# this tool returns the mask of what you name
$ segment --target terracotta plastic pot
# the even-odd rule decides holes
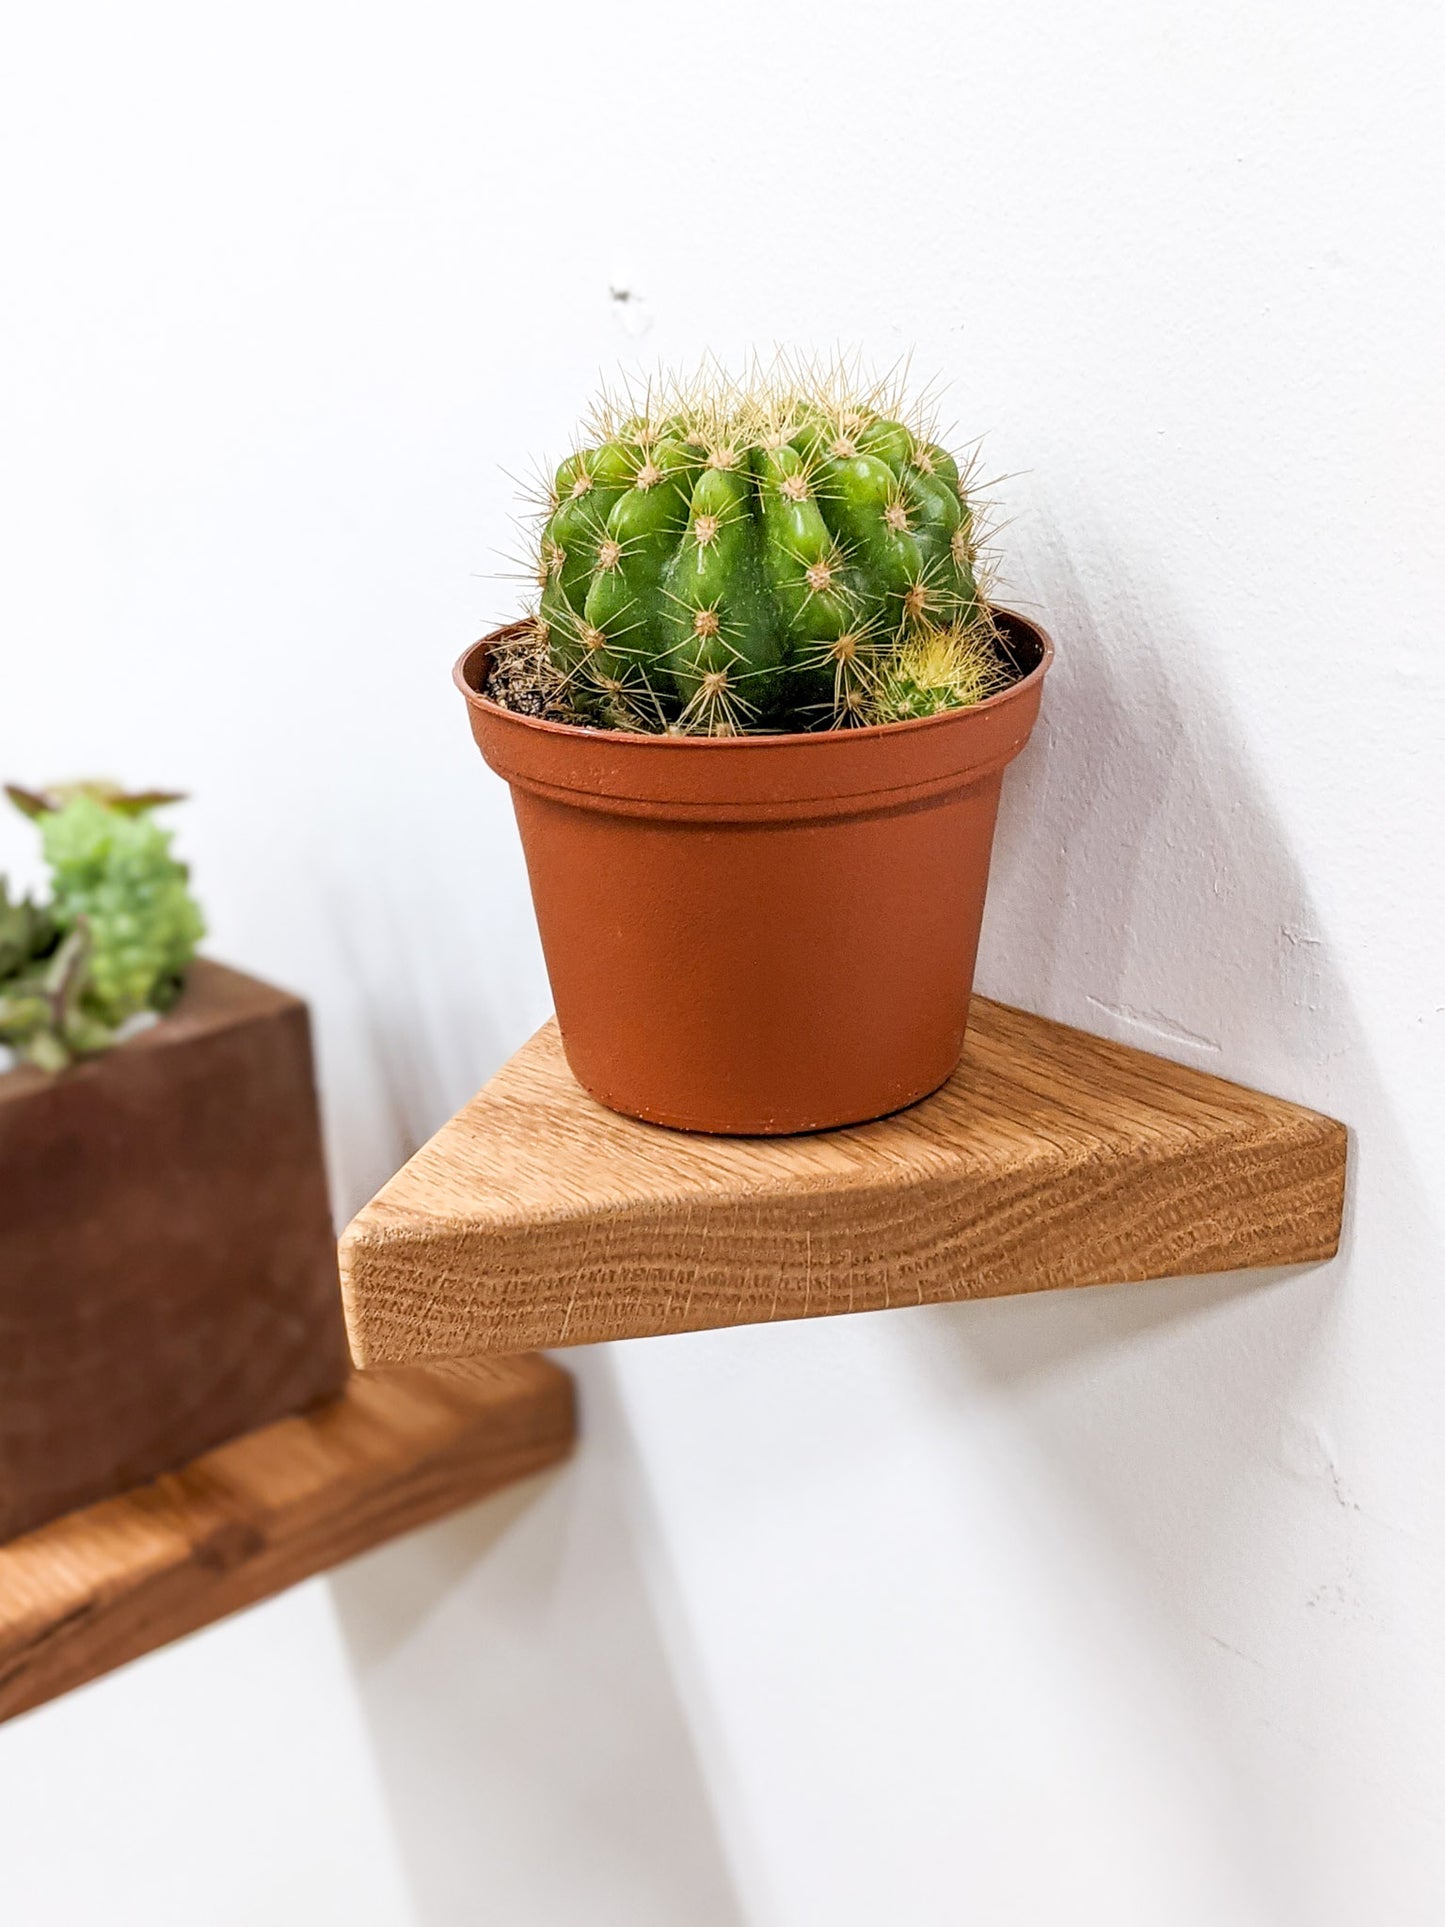
[[[724,739],[653,736],[559,725],[506,711],[482,694],[492,636],[472,646],[455,668],[475,739],[489,765],[510,783],[564,1047],[578,1082],[608,1108],[679,1129],[744,1135],[806,1132],[875,1118],[914,1103],[948,1079],[961,1055],[1003,770],[1029,738],[1053,648],[1045,633],[1019,616],[999,612],[1022,679],[988,702],[920,721],[847,731]]]

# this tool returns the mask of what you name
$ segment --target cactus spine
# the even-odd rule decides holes
[[[719,735],[878,723],[913,713],[899,694],[898,660],[919,639],[947,635],[997,669],[973,504],[955,461],[923,416],[905,410],[897,388],[859,389],[844,369],[820,374],[781,364],[770,375],[739,383],[717,376],[636,398],[603,399],[587,443],[560,465],[547,496],[535,566],[540,592],[534,633],[562,706],[603,727]],[[986,674],[932,684],[940,708],[992,693]]]
[[[922,719],[952,708],[970,706],[1001,690],[1009,680],[989,637],[975,628],[957,626],[948,629],[924,630],[906,638],[890,656],[873,695],[872,710],[876,720],[890,722]]]

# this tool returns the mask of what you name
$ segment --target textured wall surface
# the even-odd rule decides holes
[[[522,1927],[1054,1927],[1436,1927],[1445,1880],[1445,1504],[1441,822],[1445,733],[1442,292],[1438,239],[1440,13],[1421,4],[1148,5],[776,5],[158,7],[32,8],[8,30],[0,93],[3,404],[0,767],[22,780],[93,770],[195,789],[183,826],[221,955],[314,1001],[338,1212],[354,1207],[543,1018],[549,1005],[506,794],[475,757],[447,672],[456,650],[511,606],[508,471],[559,450],[599,368],[784,342],[915,357],[1003,475],[1009,583],[1060,644],[1044,725],[1007,785],[980,983],[989,992],[1332,1110],[1358,1133],[1346,1250],[1333,1266],[656,1341],[580,1358],[590,1445],[578,1464],[0,1731],[5,1913],[21,1927],[250,1927],[253,1922]],[[25,870],[30,833],[0,829],[0,864]]]

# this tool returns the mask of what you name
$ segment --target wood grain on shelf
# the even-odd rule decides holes
[[[20,1713],[170,1641],[564,1458],[575,1434],[569,1375],[542,1358],[521,1357],[354,1376],[339,1399],[226,1444],[148,1485],[66,1515],[0,1548],[0,1719]]]
[[[1336,1250],[1341,1220],[1347,1132],[1333,1119],[1195,1070],[983,999],[975,999],[964,1060],[943,1090],[904,1113],[864,1126],[793,1139],[722,1139],[677,1133],[610,1114],[576,1086],[550,1023],[363,1210],[342,1239],[343,1291],[354,1357],[361,1365],[493,1353],[756,1322],[1323,1259]]]

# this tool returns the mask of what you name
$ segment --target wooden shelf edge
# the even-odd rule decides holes
[[[69,1514],[0,1547],[0,1720],[22,1713],[172,1641],[566,1458],[576,1437],[571,1377],[546,1359],[524,1356],[354,1376],[340,1399],[229,1442],[149,1485]]]
[[[1313,1110],[1033,1015],[977,999],[961,1070],[938,1095],[891,1119],[805,1139],[702,1139],[613,1116],[570,1080],[554,1026],[546,1026],[378,1195],[342,1236],[342,1288],[354,1360],[368,1369],[406,1360],[471,1357],[749,1323],[1325,1260],[1340,1240],[1348,1137],[1345,1126]]]

